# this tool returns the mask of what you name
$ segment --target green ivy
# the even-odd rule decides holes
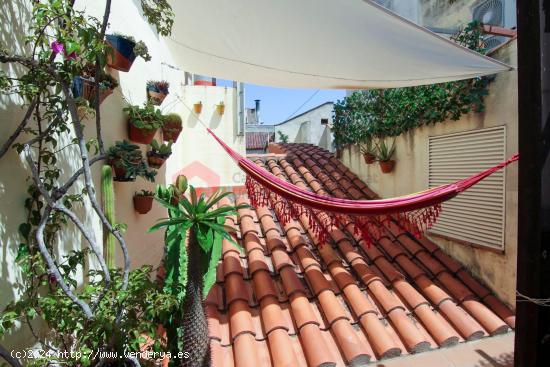
[[[481,112],[485,109],[483,101],[488,92],[488,85],[492,79],[485,77],[459,81],[412,87],[381,90],[374,90],[358,91],[336,103],[334,107],[334,143],[337,148],[352,144],[357,144],[367,142],[373,139],[397,136],[421,126],[438,123],[448,120],[459,120],[462,115],[471,112]],[[460,32],[453,37],[454,41],[463,46],[481,53],[487,52],[483,46],[481,25],[476,22],[471,22]]]

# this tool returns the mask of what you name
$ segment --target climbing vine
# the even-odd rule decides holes
[[[21,366],[24,362],[29,366],[89,366],[140,365],[140,359],[123,353],[143,350],[145,341],[151,341],[146,351],[160,351],[162,342],[156,326],[173,311],[177,299],[163,291],[160,285],[151,281],[151,267],[143,267],[131,271],[127,246],[121,231],[122,226],[110,222],[97,199],[90,168],[108,157],[102,137],[99,103],[95,104],[95,137],[86,140],[78,110],[78,101],[71,88],[71,81],[86,70],[96,70],[96,75],[104,75],[106,56],[105,36],[111,11],[111,0],[107,0],[103,16],[100,20],[74,8],[75,0],[38,0],[32,2],[30,27],[25,38],[26,54],[13,54],[6,44],[0,44],[0,63],[8,65],[10,72],[0,71],[0,93],[20,99],[26,110],[14,131],[0,146],[0,160],[12,147],[23,157],[29,171],[27,197],[24,204],[27,215],[19,227],[20,240],[16,260],[23,276],[19,299],[9,304],[0,315],[0,341],[19,327],[27,327],[34,339],[32,343],[44,351],[43,358],[21,361],[13,357],[0,343],[0,356],[12,366]],[[114,237],[123,257],[124,267],[108,269],[100,244],[88,222],[81,219],[84,203],[88,205],[108,233]],[[166,1],[144,1],[140,2],[145,17],[163,36],[170,33],[174,14]],[[83,243],[74,243],[75,250],[59,256],[60,237],[70,231],[78,231]],[[78,168],[73,172],[63,172],[60,167],[67,155],[78,157]],[[98,355],[92,355],[91,351],[116,352],[121,359],[117,361]],[[37,324],[47,325],[47,336],[35,329]],[[98,76],[93,84],[99,95],[99,85],[106,80]],[[64,352],[79,351],[79,354],[58,354]]]
[[[351,144],[358,144],[378,138],[397,136],[420,126],[438,123],[449,119],[458,120],[464,114],[471,112],[482,112],[484,108],[484,98],[488,93],[488,85],[491,79],[486,77],[421,86],[380,90],[358,91],[336,103],[334,107],[334,144],[338,148]],[[486,53],[482,40],[482,28],[479,22],[472,22],[452,38],[454,41],[463,46],[481,53]]]

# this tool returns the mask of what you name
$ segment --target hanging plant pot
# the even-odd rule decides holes
[[[147,154],[149,167],[153,168],[158,169],[163,165],[170,155],[163,154],[159,154],[153,151],[149,151]]]
[[[181,123],[167,121],[163,126],[162,128],[163,140],[166,141],[171,141],[175,142],[179,136],[182,130],[182,128]]]
[[[163,80],[159,81],[149,80],[146,85],[147,95],[148,101],[153,105],[161,105],[164,100],[169,93],[169,82]]]
[[[152,209],[153,197],[153,196],[136,195],[133,197],[134,209],[140,214],[146,214]]]
[[[157,91],[147,89],[148,101],[153,105],[157,106],[161,105],[165,98],[167,97],[168,93],[157,92]]]
[[[90,102],[90,106],[95,107],[96,97],[96,88],[93,80],[85,78],[81,76],[78,76],[73,79],[72,86],[72,90],[74,98],[82,98]],[[113,93],[113,89],[105,88],[101,88],[99,95],[99,105],[110,95]]]
[[[195,103],[193,106],[195,114],[200,114],[202,111],[202,104],[200,101],[199,103]]]
[[[129,122],[129,137],[130,141],[138,143],[147,144],[151,143],[158,129],[141,129],[137,127],[131,122]]]
[[[363,156],[366,164],[373,164],[376,160],[376,156],[370,153],[364,153]]]
[[[217,105],[216,106],[217,113],[221,116],[224,114],[225,110],[225,105],[222,103]]]
[[[110,159],[108,162],[111,167],[112,167],[115,174],[114,181],[123,182],[132,182],[136,180],[136,176],[128,176],[127,178],[126,169],[124,166],[121,158],[113,158],[115,159]],[[140,164],[136,161],[136,165]]]
[[[382,173],[388,173],[392,172],[393,168],[394,168],[395,162],[394,160],[389,160],[385,161],[379,161],[379,163]]]
[[[129,71],[136,57],[134,50],[136,43],[126,38],[115,35],[106,35],[106,41],[108,46],[107,55],[107,65],[112,68],[120,71],[127,72]]]

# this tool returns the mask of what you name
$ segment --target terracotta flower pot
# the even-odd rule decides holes
[[[216,107],[217,111],[220,116],[224,114],[225,110],[225,105],[217,105]]]
[[[158,169],[163,165],[169,156],[170,155],[164,155],[156,153],[150,150],[147,154],[149,167],[153,168]]]
[[[140,214],[146,214],[152,209],[153,197],[151,196],[143,196],[137,195],[133,197],[134,207],[136,211]]]
[[[148,96],[148,100],[154,105],[161,105],[164,100],[168,94],[164,93],[156,92],[157,91],[148,90],[147,92]]]
[[[120,71],[127,72],[129,71],[136,57],[134,52],[135,42],[126,39],[118,36],[112,35],[106,35],[106,41],[108,46],[107,55],[107,65],[112,68]]]
[[[395,161],[393,160],[390,160],[386,161],[380,161],[379,164],[382,172],[385,173],[389,173],[393,170],[395,163]]]
[[[138,128],[129,122],[129,137],[130,141],[143,144],[150,144],[154,138],[155,135],[158,129],[142,129]]]
[[[116,159],[110,159],[108,163],[113,169],[115,174],[114,181],[123,182],[132,182],[136,180],[136,177],[126,177],[126,170],[124,166],[122,166],[120,157]]]
[[[95,85],[93,81],[82,77],[78,76],[73,79],[72,88],[73,94],[76,98],[81,97],[89,101],[91,107],[95,107],[96,95],[96,90]],[[113,93],[113,89],[101,89],[99,96],[99,106],[106,98]]]
[[[202,111],[202,103],[195,103],[193,106],[195,114],[200,114]]]
[[[179,136],[183,128],[180,124],[168,121],[163,125],[162,129],[163,139],[165,141],[171,141],[175,142]]]
[[[364,153],[363,156],[366,164],[373,164],[375,162],[376,158],[376,156],[370,153]]]

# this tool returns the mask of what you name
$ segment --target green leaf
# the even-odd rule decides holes
[[[188,219],[184,217],[181,217],[183,218],[162,220],[161,222],[157,223],[151,227],[146,231],[149,233],[155,231],[164,227],[181,224],[187,223]]]
[[[24,243],[20,243],[18,249],[15,261],[18,262],[19,262],[23,259],[28,256],[30,252],[28,244]]]
[[[197,239],[199,245],[205,253],[209,253],[213,245],[213,240],[214,234],[211,228],[204,223],[200,223],[199,225],[195,226],[195,232]]]
[[[218,234],[217,236],[215,233],[214,237],[212,249],[210,256],[209,262],[208,269],[203,279],[203,297],[206,298],[211,288],[214,284],[216,280],[216,274],[217,266],[222,254],[222,237]]]

